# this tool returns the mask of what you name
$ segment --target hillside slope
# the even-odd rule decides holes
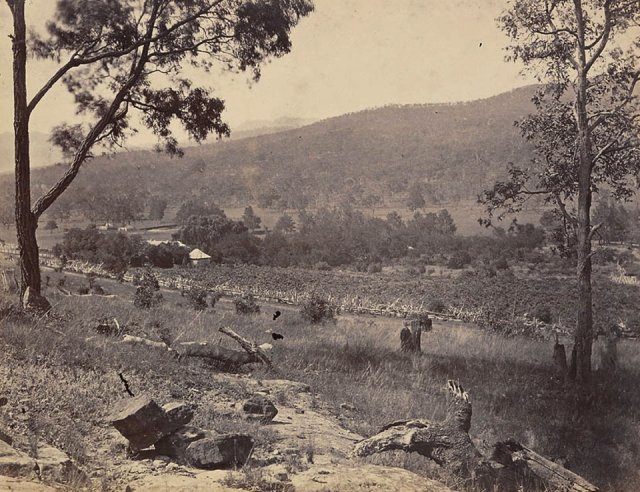
[[[136,192],[167,196],[172,204],[199,195],[227,206],[260,203],[264,206],[281,205],[296,208],[301,204],[317,204],[359,194],[376,193],[384,196],[387,203],[404,201],[409,184],[421,182],[427,202],[454,201],[471,198],[505,172],[508,162],[527,162],[530,152],[512,123],[534,109],[530,100],[535,87],[526,87],[507,93],[469,103],[390,106],[340,116],[291,130],[241,139],[224,141],[188,148],[181,159],[149,151],[137,151],[98,157],[86,165],[71,189],[93,193],[135,188]],[[64,171],[59,165],[34,171],[34,182],[43,184],[51,182]]]

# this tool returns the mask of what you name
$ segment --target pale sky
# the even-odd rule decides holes
[[[286,117],[319,119],[388,104],[423,103],[471,100],[490,96],[533,82],[518,75],[521,66],[505,62],[503,48],[508,41],[494,21],[507,2],[499,0],[315,0],[316,10],[294,29],[292,52],[264,67],[261,80],[250,86],[245,76],[215,73],[197,81],[212,83],[218,96],[226,100],[226,119],[232,127],[256,120],[271,120]],[[0,94],[3,116],[0,122],[0,132],[12,131],[10,17],[6,2],[0,4],[0,27],[4,35],[0,37]],[[31,130],[47,132],[59,122],[74,120],[71,99],[62,88],[49,93],[32,115]],[[56,69],[52,62],[31,62],[27,69],[31,96]],[[27,23],[42,25],[53,8],[54,0],[32,0],[27,2]]]

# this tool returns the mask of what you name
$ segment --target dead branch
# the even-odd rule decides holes
[[[253,355],[270,368],[273,368],[272,362],[268,356],[263,349],[254,342],[248,340],[242,337],[229,328],[225,327],[220,327],[219,331],[227,335],[239,343],[240,345],[248,354]]]
[[[583,478],[514,441],[496,443],[491,457],[487,458],[475,447],[468,434],[471,424],[472,408],[469,396],[459,384],[448,380],[447,387],[447,408],[445,420],[438,422],[432,422],[424,420],[407,420],[394,422],[383,427],[379,433],[358,443],[354,450],[354,454],[362,457],[390,450],[401,450],[407,452],[415,452],[432,460],[447,472],[467,481],[473,481],[474,486],[483,490],[522,490],[522,485],[527,490],[567,490],[577,492],[595,492],[599,489]]]

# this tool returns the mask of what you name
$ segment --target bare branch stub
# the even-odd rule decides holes
[[[254,342],[250,341],[239,335],[231,329],[226,327],[220,327],[219,330],[220,332],[225,334],[232,338],[239,343],[242,348],[251,355],[256,357],[263,363],[270,368],[274,368],[271,360],[265,352]]]

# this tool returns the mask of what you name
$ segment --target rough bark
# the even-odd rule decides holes
[[[473,444],[468,433],[470,427],[472,410],[468,395],[458,383],[448,380],[448,401],[446,419],[441,422],[432,422],[424,420],[407,420],[394,422],[383,427],[380,433],[357,444],[354,451],[357,456],[365,456],[389,450],[401,450],[409,452],[416,452],[431,459],[454,475],[460,478],[477,480],[491,473],[491,469],[481,454]]]
[[[432,327],[432,321],[427,318],[423,319],[414,319],[403,322],[405,323],[400,333],[400,339],[401,351],[413,353],[421,353],[421,333],[424,331],[430,331]]]
[[[263,347],[259,346],[254,342],[248,340],[242,337],[229,328],[225,327],[220,327],[219,331],[229,336],[239,343],[242,348],[250,355],[255,357],[261,362],[268,366],[269,368],[273,368],[272,362],[266,353]]]
[[[41,291],[41,279],[39,265],[39,253],[36,239],[37,217],[31,212],[29,132],[29,113],[27,108],[26,53],[26,30],[24,10],[24,0],[16,0],[9,3],[12,12],[14,29],[12,44],[13,57],[14,91],[15,185],[15,213],[17,237],[19,250],[19,265],[21,274],[20,289],[19,293],[21,298],[28,286],[34,292],[39,295]]]
[[[559,343],[557,335],[556,336],[556,341],[554,345],[553,354],[553,359],[554,365],[559,376],[563,377],[567,375],[567,364],[565,346]]]
[[[206,342],[185,342],[174,344],[171,347],[165,343],[131,335],[125,335],[121,338],[123,343],[143,345],[177,354],[180,357],[196,357],[208,359],[230,366],[236,366],[251,363],[264,362],[256,353],[252,353],[226,348],[219,345]],[[268,348],[265,346],[255,346],[260,351],[267,357],[264,351]]]
[[[512,440],[495,444],[492,456],[493,460],[508,468],[520,469],[525,473],[531,473],[540,484],[548,490],[564,490],[578,492],[595,492],[599,489],[580,476],[536,453],[530,449]]]
[[[577,65],[576,96],[575,112],[578,131],[578,199],[577,222],[577,282],[578,304],[577,320],[575,332],[575,379],[582,382],[589,381],[591,372],[592,333],[593,323],[591,277],[591,229],[590,222],[592,157],[591,140],[587,110],[587,89],[588,85],[587,74],[588,70],[586,56],[584,18],[580,1],[575,0],[576,25],[579,45]]]
[[[446,417],[442,422],[432,422],[424,420],[406,420],[394,422],[383,427],[379,433],[358,443],[354,450],[354,454],[362,457],[390,450],[400,450],[408,452],[415,452],[432,460],[446,471],[477,490],[568,490],[578,492],[594,492],[599,489],[579,476],[514,441],[496,442],[491,457],[486,457],[475,447],[468,433],[471,425],[472,407],[468,395],[457,382],[447,381],[448,399]]]

